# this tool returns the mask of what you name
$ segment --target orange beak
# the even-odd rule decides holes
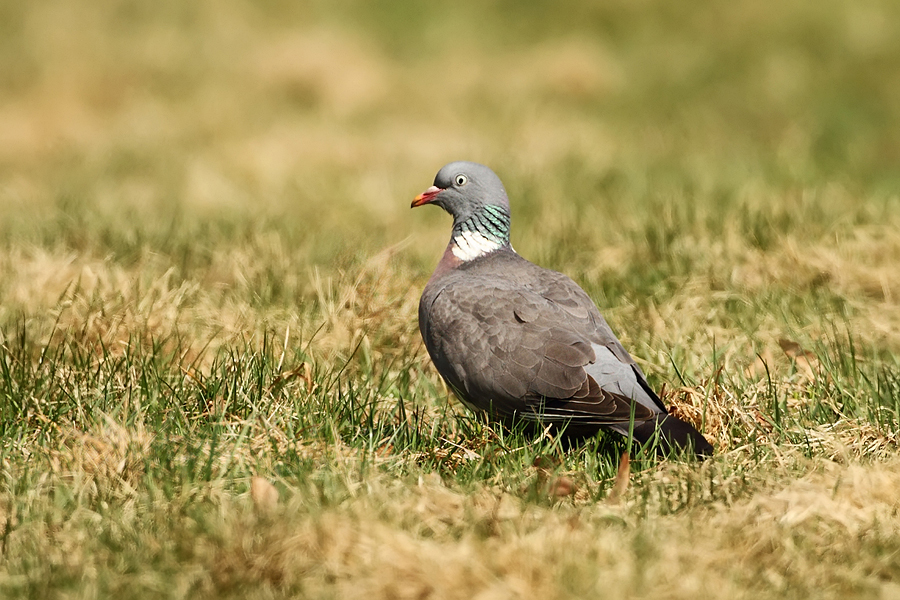
[[[411,209],[432,202],[435,197],[443,190],[435,186],[431,186],[430,188],[415,197],[411,204]]]

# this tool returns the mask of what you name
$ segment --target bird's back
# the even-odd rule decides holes
[[[510,249],[502,249],[451,269],[438,269],[423,292],[419,309],[420,328],[428,351],[442,376],[467,405],[504,416],[538,413],[545,420],[574,420],[595,426],[628,420],[632,401],[637,399],[637,419],[645,419],[666,409],[645,384],[643,376],[586,293],[566,275],[531,264]]]

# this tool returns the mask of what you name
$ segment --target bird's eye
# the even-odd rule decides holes
[[[463,174],[458,174],[455,178],[455,184],[458,186],[462,186],[466,184],[468,180],[467,176]]]

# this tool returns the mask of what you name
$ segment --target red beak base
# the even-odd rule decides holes
[[[432,186],[415,197],[411,204],[411,209],[426,204],[431,203],[438,194],[443,190],[435,186]]]

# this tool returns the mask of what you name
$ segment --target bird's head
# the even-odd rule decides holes
[[[477,163],[462,161],[446,164],[436,175],[433,186],[417,196],[412,202],[411,207],[433,204],[439,206],[452,215],[455,223],[460,223],[479,213],[487,206],[494,206],[509,214],[509,201],[505,190],[499,178],[490,168]]]

